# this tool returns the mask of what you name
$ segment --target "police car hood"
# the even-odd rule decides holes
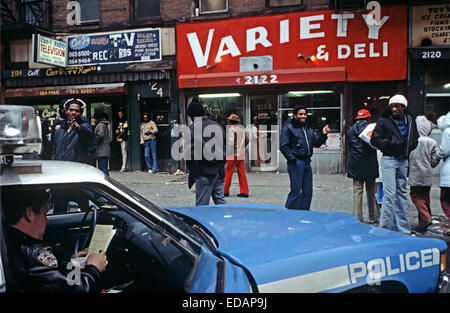
[[[353,263],[366,262],[372,259],[392,257],[394,263],[400,254],[434,248],[441,250],[446,249],[446,243],[440,240],[417,238],[362,223],[355,216],[342,213],[332,213],[296,210],[289,210],[283,207],[274,205],[240,204],[231,205],[167,208],[195,219],[206,227],[214,236],[218,242],[218,251],[249,269],[258,285],[262,286],[268,283],[314,272],[322,272],[331,269],[343,267]]]

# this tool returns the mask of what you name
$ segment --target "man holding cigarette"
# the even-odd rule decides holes
[[[81,118],[81,116],[86,105],[81,99],[68,99],[64,105],[66,115],[66,119],[61,123],[61,127],[55,131],[52,159],[55,160],[71,161],[75,162],[90,163],[91,158],[94,156],[96,149],[96,139],[92,127],[86,120]]]

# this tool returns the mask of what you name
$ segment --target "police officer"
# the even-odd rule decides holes
[[[8,226],[7,234],[8,250],[7,249],[9,269],[6,289],[10,292],[69,292],[78,293],[98,291],[96,286],[101,274],[105,269],[108,262],[104,251],[90,254],[87,259],[85,268],[79,271],[79,277],[74,277],[71,282],[68,278],[69,270],[65,273],[69,260],[61,262],[54,252],[51,246],[42,239],[48,222],[47,218],[49,194],[43,189],[27,190],[11,189],[2,193],[2,206],[5,211],[5,215]],[[71,258],[86,256],[88,249],[73,254]]]

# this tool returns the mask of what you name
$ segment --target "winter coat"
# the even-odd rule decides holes
[[[71,161],[76,162],[89,163],[95,154],[96,146],[96,139],[91,125],[82,119],[78,119],[77,122],[80,126],[80,130],[74,130],[68,131],[67,120],[62,121],[60,128],[56,130],[53,142],[53,148],[52,159],[54,160]]]
[[[226,137],[225,132],[222,126],[211,119],[196,117],[193,123],[188,127],[190,134],[186,137],[185,148],[186,164],[189,171],[188,187],[191,188],[196,178],[202,176],[210,178],[215,178],[218,173],[221,177],[225,177],[226,151]],[[202,152],[211,151],[213,155],[211,156],[207,156]],[[197,136],[196,131],[197,129],[201,131],[202,136]],[[212,133],[208,133],[209,129]]]
[[[109,122],[107,121],[101,120],[96,126],[94,132],[96,139],[97,147],[95,155],[95,158],[106,157],[110,157],[111,155],[110,141],[111,142],[109,127]]]
[[[404,114],[405,121],[408,129],[407,139],[405,143],[396,121],[393,117],[389,108],[382,114],[382,117],[377,122],[370,141],[371,145],[381,150],[384,156],[391,156],[401,160],[408,158],[410,153],[415,149],[418,143],[418,135],[415,120],[405,109]]]
[[[450,112],[448,112],[445,117],[443,121],[443,126],[442,124],[443,131],[441,137],[440,143],[436,152],[435,155],[438,160],[443,159],[443,164],[440,171],[440,187],[450,187]]]
[[[154,121],[150,121],[146,123],[141,123],[140,132],[140,144],[144,144],[145,141],[155,139],[158,131],[158,129]]]
[[[348,165],[348,177],[362,180],[369,179],[375,179],[379,176],[377,154],[376,150],[371,147],[359,137],[362,131],[367,127],[368,123],[366,120],[359,120],[347,131],[347,137],[349,144],[349,149],[350,153]]]
[[[437,145],[436,141],[429,137],[432,129],[431,123],[427,120],[425,116],[417,116],[416,121],[417,128],[419,135],[418,144],[415,150],[412,151],[409,157],[409,182],[410,186],[432,186],[433,170],[431,169],[438,165],[438,161],[433,157],[433,150],[436,149]]]
[[[327,141],[327,136],[321,132],[317,133],[311,128],[297,121],[296,119],[292,118],[286,122],[282,129],[280,139],[280,150],[288,162],[294,161],[297,159],[301,159],[310,158],[313,153],[313,147],[319,147]]]

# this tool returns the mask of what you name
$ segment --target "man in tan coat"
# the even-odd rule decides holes
[[[144,146],[144,154],[146,165],[147,165],[148,173],[154,173],[158,171],[157,161],[156,142],[156,136],[158,129],[154,121],[150,120],[150,114],[146,112],[143,115],[143,123],[141,123],[140,134],[140,144]],[[152,156],[150,159],[150,151]]]

